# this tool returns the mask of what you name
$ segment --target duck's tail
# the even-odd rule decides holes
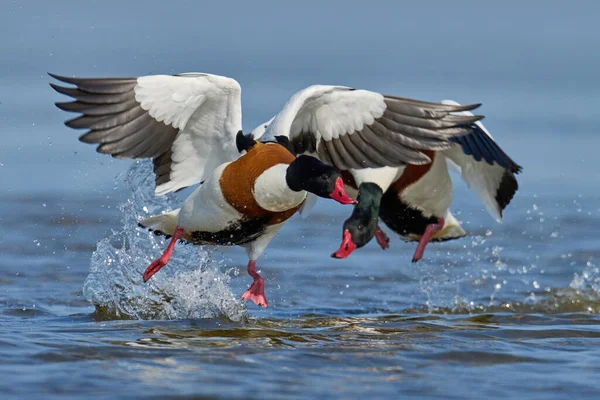
[[[456,239],[466,236],[466,233],[462,227],[459,222],[452,214],[449,209],[445,216],[445,222],[443,228],[439,231],[434,234],[431,241],[444,241]]]
[[[148,229],[152,231],[158,235],[163,235],[168,238],[172,236],[174,231],[177,227],[178,221],[178,216],[181,209],[177,209],[170,212],[161,215],[155,216],[150,217],[140,221],[138,226]]]

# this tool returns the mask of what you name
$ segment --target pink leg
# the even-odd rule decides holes
[[[443,228],[445,222],[444,218],[439,218],[437,224],[429,224],[426,228],[418,244],[413,257],[412,261],[413,263],[419,261],[423,256],[426,246],[431,239],[434,234]]]
[[[390,247],[389,246],[390,240],[389,238],[383,230],[378,226],[377,226],[375,234],[375,237],[377,242],[382,249],[385,250]]]
[[[179,239],[184,232],[183,228],[177,227],[173,233],[172,238],[167,248],[161,257],[152,262],[146,270],[143,275],[144,282],[146,282],[156,273],[163,267],[167,264],[170,258],[177,240]]]
[[[268,303],[265,297],[264,292],[264,281],[262,277],[256,272],[256,261],[250,260],[247,267],[247,272],[254,280],[253,284],[250,287],[242,296],[243,301],[251,300],[257,305],[266,308],[268,307]]]

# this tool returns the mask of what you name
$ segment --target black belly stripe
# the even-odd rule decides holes
[[[427,225],[439,222],[438,218],[434,216],[429,218],[425,217],[420,210],[411,207],[402,201],[394,190],[388,190],[382,198],[379,216],[386,226],[401,236],[409,236],[410,234],[421,235],[425,232]],[[440,238],[433,238],[430,242],[440,242],[458,239],[458,237],[444,237]]]
[[[379,216],[384,223],[392,230],[401,236],[405,236],[409,234],[415,234],[422,235],[429,224],[437,223],[438,217],[425,217],[420,210],[413,208],[409,206],[401,200],[398,194],[395,190],[390,189],[383,195],[379,212]]]
[[[263,234],[268,225],[268,218],[254,218],[236,223],[221,231],[216,232],[194,231],[190,234],[194,244],[235,245],[241,245],[246,244],[255,240]]]
[[[268,219],[258,219],[246,220],[232,225],[226,229],[218,232],[193,231],[190,235],[193,241],[189,242],[181,238],[179,242],[200,245],[243,245],[258,239],[264,232],[268,225]],[[147,229],[158,236],[165,236],[166,239],[170,239],[172,235],[168,235],[159,230]],[[140,224],[137,225],[143,228],[148,229]]]

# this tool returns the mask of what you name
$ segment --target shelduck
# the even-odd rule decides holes
[[[344,204],[355,202],[346,195],[340,173],[336,169],[351,169],[357,181],[361,181],[361,170],[367,169],[429,163],[431,159],[423,151],[446,149],[452,146],[450,139],[470,133],[469,122],[483,118],[478,116],[454,116],[450,112],[475,109],[478,105],[458,106],[423,102],[340,86],[313,85],[296,93],[273,119],[247,136],[241,131],[241,88],[234,79],[204,73],[186,73],[175,75],[152,75],[135,78],[70,78],[52,75],[56,79],[76,86],[71,88],[50,84],[56,91],[74,98],[73,102],[55,104],[61,109],[83,115],[66,122],[67,127],[90,130],[79,138],[82,142],[98,144],[97,151],[119,158],[152,158],[156,177],[156,193],[160,195],[200,183],[200,187],[176,211],[140,221],[142,226],[173,237],[165,253],[150,265],[144,274],[145,281],[166,264],[178,238],[192,242],[243,246],[249,255],[248,272],[255,281],[242,297],[266,307],[263,278],[256,272],[256,261],[279,229],[303,204],[308,192],[320,197],[330,197]],[[276,143],[256,143],[262,134]]]
[[[251,300],[260,306],[268,307],[268,303],[264,293],[264,280],[256,270],[256,262],[280,228],[302,206],[308,191],[318,196],[334,199],[343,204],[355,203],[346,194],[338,171],[313,157],[307,156],[294,157],[284,146],[274,143],[261,143],[249,138],[241,140],[242,134],[238,132],[238,143],[242,142],[239,150],[247,152],[236,160],[219,166],[212,173],[184,202],[181,208],[165,214],[144,219],[138,224],[142,227],[173,238],[164,254],[147,268],[143,277],[145,282],[167,264],[176,241],[181,238],[193,244],[238,245],[245,248],[249,257],[247,272],[253,279],[252,286],[241,296],[245,300]]]
[[[391,229],[407,241],[419,241],[412,260],[416,262],[422,258],[427,243],[431,241],[444,241],[464,237],[466,233],[449,209],[453,196],[452,183],[448,169],[449,165],[457,168],[468,185],[477,191],[490,214],[499,222],[502,218],[503,211],[510,202],[518,188],[516,176],[523,168],[517,164],[503,151],[480,121],[476,121],[471,124],[472,132],[466,136],[452,138],[453,146],[447,149],[438,151],[423,151],[433,162],[421,165],[408,164],[405,168],[398,168],[395,173],[396,177],[388,188],[372,188],[359,194],[358,199],[360,206],[356,207],[351,217],[344,222],[342,243],[340,247],[332,256],[338,258],[344,258],[351,254],[354,249],[364,246],[373,236],[370,232],[375,232],[374,236],[383,249],[387,248],[390,241],[377,224],[378,220],[377,216]],[[347,172],[342,172],[350,195],[354,195],[356,185]],[[472,116],[469,111],[460,111],[457,115]],[[445,100],[443,104],[460,105],[453,101]]]

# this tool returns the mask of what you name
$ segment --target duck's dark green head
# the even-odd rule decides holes
[[[344,222],[343,227],[342,243],[339,249],[330,256],[335,258],[346,258],[356,249],[364,246],[372,239],[375,234],[377,227],[380,202],[383,192],[379,186],[373,183],[364,183],[359,186],[358,203],[355,207],[351,216]]]

